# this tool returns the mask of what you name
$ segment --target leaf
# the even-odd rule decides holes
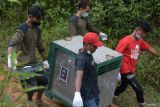
[[[160,3],[158,3],[157,6],[160,6]]]
[[[35,73],[29,72],[23,72],[15,71],[13,72],[12,72],[11,76],[12,74],[12,76],[26,78],[26,79],[36,76],[42,76],[42,74]]]
[[[28,92],[36,90],[45,89],[45,87],[43,86],[32,86],[32,87],[24,89],[23,91],[26,92]]]
[[[18,0],[6,0],[13,3],[16,3],[21,4]]]

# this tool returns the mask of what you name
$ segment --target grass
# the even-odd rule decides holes
[[[137,103],[136,96],[135,92],[131,89],[132,88],[128,86],[128,88],[118,97],[117,102],[118,107],[137,107]],[[148,107],[159,107],[160,101],[160,93],[153,88],[154,87],[147,85],[149,86],[142,86],[144,90],[144,96],[145,100],[148,105]]]
[[[159,90],[160,83],[159,81],[160,77],[159,72],[160,74],[160,63],[159,58],[156,57],[146,52],[144,53],[142,53],[141,57],[140,55],[139,61],[137,65],[136,77],[140,84],[141,84],[144,91],[144,97],[147,104],[148,102],[148,107],[159,107],[160,103],[160,88]],[[137,107],[136,95],[135,92],[130,88],[132,87],[128,87],[126,91],[119,96],[118,99],[117,104],[118,102],[119,107]],[[152,44],[153,48],[154,46],[156,50],[160,50],[159,49],[156,44]]]

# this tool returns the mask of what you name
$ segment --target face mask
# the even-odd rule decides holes
[[[33,25],[31,26],[38,26],[42,23],[34,21],[30,23]]]
[[[92,54],[90,50],[87,50],[87,54]]]
[[[137,39],[141,39],[142,37],[138,32],[136,35]]]
[[[83,17],[88,17],[89,13],[87,12],[85,12],[80,15]]]

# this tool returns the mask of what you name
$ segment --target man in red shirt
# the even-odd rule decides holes
[[[156,56],[159,56],[160,58],[160,53],[158,52],[153,48],[145,41],[143,39],[146,33],[150,31],[150,27],[148,23],[145,21],[142,20],[138,21],[135,29],[132,34],[126,36],[122,39],[119,42],[116,48],[116,52],[117,51],[123,54],[123,57],[121,66],[120,70],[121,78],[121,83],[116,89],[114,95],[113,101],[126,89],[129,84],[135,92],[136,94],[137,100],[139,107],[146,107],[146,103],[145,105],[143,90],[141,86],[134,76],[134,74],[136,67],[137,61],[140,54],[140,51],[142,51],[146,50]]]

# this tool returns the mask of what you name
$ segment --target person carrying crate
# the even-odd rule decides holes
[[[12,71],[21,69],[22,70],[21,68],[26,71],[33,71],[35,70],[37,66],[36,53],[36,47],[42,58],[43,62],[43,67],[45,68],[49,68],[49,65],[45,55],[45,49],[43,45],[42,37],[40,27],[39,29],[40,22],[43,18],[44,17],[44,13],[42,9],[39,7],[35,5],[32,5],[28,10],[28,15],[27,20],[23,23],[19,25],[15,32],[13,36],[10,40],[8,46],[8,68]],[[26,86],[28,87],[37,85],[40,86],[46,86],[48,83],[48,78],[45,76],[38,76],[28,79],[23,79],[23,81],[21,81],[22,85],[22,86],[26,88]],[[40,89],[36,91],[38,92],[37,96],[37,103],[41,103],[42,102],[41,100],[44,90],[45,89]],[[32,98],[34,91],[29,91],[28,93],[27,91],[28,100],[32,102]],[[19,53],[18,57],[14,60],[12,60],[13,50],[15,47],[16,53]],[[18,60],[18,64],[21,64],[21,67],[16,67],[17,62]]]
[[[99,90],[98,86],[97,77],[98,77],[96,71],[95,62],[93,58],[92,53],[94,53],[98,47],[102,46],[103,44],[99,39],[97,34],[95,33],[89,32],[85,34],[83,38],[83,48],[81,49],[80,50],[76,57],[75,62],[76,77],[75,82],[75,92],[73,102],[73,107],[99,107]]]

